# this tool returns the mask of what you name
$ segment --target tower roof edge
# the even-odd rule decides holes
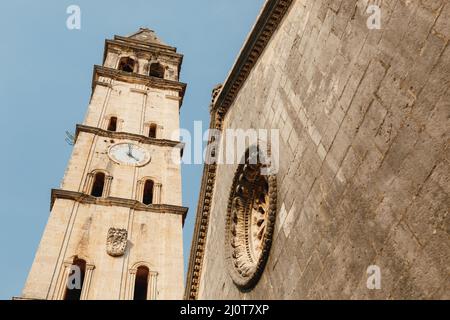
[[[166,43],[159,38],[154,30],[144,27],[140,27],[139,30],[133,33],[126,36],[124,37],[130,39],[137,40],[142,42],[151,43],[155,43],[161,45],[168,46]]]

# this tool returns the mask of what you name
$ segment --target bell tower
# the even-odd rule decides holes
[[[119,300],[183,299],[183,273],[182,230],[187,208],[182,207],[180,161],[183,145],[172,136],[179,127],[179,112],[187,85],[178,81],[183,57],[175,48],[163,43],[152,30],[142,28],[137,32],[127,37],[117,36],[105,42],[103,65],[94,67],[91,99],[84,122],[76,126],[76,130],[73,151],[60,187],[52,190],[49,219],[20,299],[87,300],[96,299]]]

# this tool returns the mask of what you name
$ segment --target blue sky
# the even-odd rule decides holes
[[[50,188],[58,188],[72,149],[65,141],[65,130],[74,131],[75,125],[83,121],[91,92],[92,65],[102,63],[104,40],[116,34],[127,35],[144,26],[155,30],[161,39],[185,55],[180,80],[187,83],[188,87],[181,113],[181,127],[192,131],[194,121],[203,121],[205,130],[209,122],[208,108],[211,90],[217,83],[223,82],[235,59],[263,4],[264,0],[160,0],[94,1],[80,0],[66,1],[58,0],[48,1],[0,1],[0,28],[1,42],[0,59],[2,66],[0,73],[0,201],[0,299],[9,299],[20,294],[49,214]],[[202,165],[183,165],[183,204],[190,208],[184,231],[185,260],[189,253],[202,169]],[[73,3],[81,8],[81,30],[67,30],[66,25],[66,8]]]

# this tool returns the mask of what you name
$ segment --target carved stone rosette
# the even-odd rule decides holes
[[[245,164],[240,164],[236,172],[229,198],[226,219],[225,242],[225,252],[229,272],[236,286],[242,290],[248,290],[256,285],[265,267],[271,247],[277,207],[277,184],[275,175],[262,175],[261,170],[265,166],[257,161],[251,161],[252,156],[247,154]]]
[[[127,242],[127,230],[125,229],[115,228],[111,228],[108,230],[107,239],[107,252],[110,256],[117,257],[121,256],[125,253]]]

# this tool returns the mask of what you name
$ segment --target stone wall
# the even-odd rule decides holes
[[[223,254],[226,207],[236,165],[219,165],[215,181],[205,254],[200,281],[199,299],[297,299],[450,298],[449,175],[450,50],[448,43],[450,36],[450,1],[427,1],[381,1],[382,23],[380,30],[369,30],[366,26],[368,1],[346,0],[295,0],[256,64],[224,119],[223,128],[280,128],[280,169],[278,175],[278,208],[273,244],[265,270],[255,288],[245,293],[237,289],[227,272]],[[380,290],[367,290],[367,268],[371,265],[379,265],[382,277]]]
[[[81,257],[94,266],[92,277],[85,299],[92,300],[128,300],[132,295],[129,273],[134,266],[140,263],[145,263],[150,270],[158,273],[156,299],[181,299],[182,293],[183,273],[179,272],[183,267],[182,237],[182,217],[174,214],[141,211],[117,206],[105,206],[93,204],[80,204],[72,200],[56,199],[32,267],[22,294],[22,298],[39,299],[62,299],[60,287],[67,281],[64,267],[60,260],[68,261],[73,254]],[[128,230],[127,253],[122,257],[111,257],[106,252],[106,237],[110,226],[124,228]]]

